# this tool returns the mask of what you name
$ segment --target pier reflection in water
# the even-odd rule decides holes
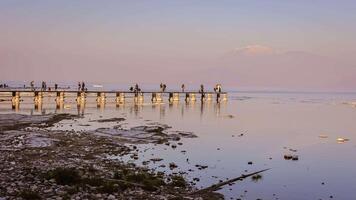
[[[66,99],[66,101],[57,101],[49,96],[41,99],[41,101],[32,102],[33,98],[29,97],[27,98],[23,97],[20,102],[15,103],[7,101],[0,102],[0,112],[12,112],[24,114],[38,114],[61,113],[70,113],[83,116],[86,112],[90,111],[90,113],[95,112],[101,113],[110,110],[115,111],[123,111],[138,116],[140,112],[146,111],[151,107],[151,112],[158,113],[161,119],[163,119],[167,111],[172,112],[179,111],[179,115],[183,117],[185,113],[190,111],[199,112],[202,118],[205,110],[209,110],[209,112],[214,112],[216,117],[220,115],[220,108],[226,106],[227,101],[222,101],[218,103],[213,101],[191,101],[187,102],[183,100],[176,101],[155,103],[140,101],[126,101],[118,103],[109,100],[103,101],[95,101],[94,99],[83,101],[78,101],[75,99]]]

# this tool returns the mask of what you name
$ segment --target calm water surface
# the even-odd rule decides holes
[[[63,120],[61,129],[92,130],[102,127],[113,127],[116,123],[97,123],[88,121],[101,118],[122,117],[128,119],[123,126],[128,127],[145,124],[151,122],[157,122],[172,126],[172,130],[177,130],[194,132],[198,138],[180,140],[183,144],[174,149],[165,145],[138,145],[140,150],[139,160],[132,160],[129,156],[121,158],[117,157],[112,158],[136,163],[142,166],[142,161],[148,160],[152,158],[163,158],[163,162],[151,163],[147,166],[168,173],[172,173],[167,164],[175,162],[179,167],[173,171],[185,171],[187,179],[200,178],[197,187],[203,187],[216,183],[220,180],[237,177],[246,171],[251,172],[267,168],[272,169],[263,173],[260,181],[254,182],[250,178],[231,186],[225,186],[221,192],[228,198],[254,199],[327,199],[331,196],[335,199],[356,199],[356,124],[356,108],[345,102],[356,102],[356,95],[348,94],[256,93],[230,93],[229,102],[218,104],[213,102],[203,104],[199,102],[187,104],[183,102],[172,104],[153,105],[148,102],[137,106],[127,103],[118,107],[110,103],[104,107],[96,108],[95,99],[89,100],[84,109],[78,109],[73,97],[66,100],[68,105],[60,110],[55,110],[54,98],[45,99],[42,109],[33,109],[32,99],[25,100],[17,111],[12,110],[8,102],[0,102],[0,113],[8,113],[15,112],[29,114],[64,112],[84,114],[84,118],[80,119],[76,122]],[[299,161],[284,160],[284,154],[299,155]],[[207,169],[199,170],[195,167],[196,164],[207,165]],[[336,142],[339,137],[350,139],[343,143]],[[162,164],[166,163],[167,168],[157,167]],[[89,124],[92,126],[79,126],[83,124]],[[328,138],[319,138],[324,134]],[[249,161],[254,163],[248,166]]]

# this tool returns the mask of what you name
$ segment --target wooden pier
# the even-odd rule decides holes
[[[45,97],[54,98],[57,106],[63,106],[66,100],[70,98],[75,98],[78,105],[85,104],[89,99],[95,98],[98,105],[104,105],[108,102],[108,98],[113,99],[112,102],[118,105],[123,104],[130,99],[132,99],[131,101],[137,104],[142,103],[148,98],[150,102],[155,103],[161,103],[165,101],[164,97],[169,103],[181,101],[190,102],[194,102],[198,100],[202,102],[209,101],[217,101],[215,102],[227,101],[227,93],[225,92],[215,93],[217,92],[204,92],[204,93],[193,91],[182,92],[172,91],[161,92],[159,91],[144,91],[140,92],[122,91],[80,91],[68,90],[46,91],[17,90],[16,90],[0,90],[0,98],[7,97],[11,98],[12,106],[13,108],[17,108],[22,101],[22,97],[33,97],[34,107],[41,106]]]

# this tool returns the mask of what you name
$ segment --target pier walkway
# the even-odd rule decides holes
[[[199,100],[203,102],[206,101],[214,101],[218,102],[227,100],[227,92],[221,92],[220,93],[214,92],[206,92],[188,91],[184,92],[176,91],[167,91],[163,92],[159,91],[143,91],[139,92],[127,91],[114,91],[110,90],[108,91],[92,90],[88,91],[68,90],[36,91],[23,89],[23,90],[15,89],[8,89],[4,90],[0,90],[0,98],[4,100],[5,99],[11,100],[13,107],[18,107],[23,98],[27,97],[33,97],[33,101],[35,105],[41,105],[44,97],[55,98],[58,107],[59,106],[64,103],[66,98],[75,98],[78,104],[84,104],[91,97],[95,97],[97,104],[104,104],[110,99],[114,98],[113,102],[117,104],[122,104],[129,99],[135,103],[143,103],[146,97],[153,103],[160,103],[164,102],[164,98],[166,98],[168,102],[173,102],[183,100],[186,102],[193,102]]]

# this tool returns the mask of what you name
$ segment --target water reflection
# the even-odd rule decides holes
[[[356,163],[354,159],[356,135],[356,110],[348,104],[342,104],[345,100],[327,100],[317,103],[304,100],[318,98],[294,98],[287,96],[267,96],[255,97],[248,95],[234,98],[227,102],[204,101],[187,102],[183,101],[156,103],[147,102],[135,103],[129,99],[118,104],[112,99],[108,98],[105,105],[98,105],[96,101],[90,99],[83,105],[78,106],[77,102],[67,99],[63,104],[57,105],[55,101],[44,99],[43,104],[35,109],[32,98],[13,106],[11,101],[0,102],[0,113],[10,113],[39,114],[44,113],[63,112],[84,115],[75,122],[63,122],[60,130],[93,130],[104,127],[110,128],[118,124],[109,124],[90,122],[94,119],[120,117],[124,117],[127,121],[121,125],[125,128],[129,126],[145,125],[149,121],[168,125],[172,127],[172,131],[186,131],[195,133],[198,138],[181,139],[182,146],[172,142],[177,148],[171,148],[165,145],[138,145],[140,160],[126,159],[139,165],[152,158],[159,158],[163,159],[162,163],[150,163],[150,167],[170,173],[171,169],[158,167],[162,164],[176,163],[181,171],[188,172],[187,177],[191,180],[198,177],[197,187],[206,186],[216,183],[227,178],[237,177],[241,174],[267,168],[272,168],[257,182],[246,180],[235,185],[228,186],[221,191],[226,195],[226,199],[234,198],[255,199],[328,199],[331,194],[336,199],[353,199],[352,191],[356,191],[356,181],[351,175],[356,173]],[[285,154],[298,155],[297,159],[288,161],[283,158]],[[196,168],[196,164],[209,166],[202,171]],[[346,102],[355,102],[356,97]],[[80,126],[80,124],[90,124],[90,126]],[[247,163],[253,161],[252,166]]]
[[[213,101],[177,101],[154,103],[146,103],[138,101],[128,102],[116,102],[98,101],[94,102],[86,101],[58,101],[54,100],[42,99],[39,101],[31,102],[30,99],[25,99],[24,101],[15,103],[3,102],[0,103],[0,112],[13,112],[37,114],[43,114],[48,112],[59,113],[69,112],[74,113],[75,110],[77,115],[81,116],[85,115],[85,110],[91,110],[95,108],[101,113],[107,110],[128,111],[128,113],[138,116],[141,112],[151,106],[151,111],[154,112],[159,113],[160,119],[164,119],[167,113],[168,112],[172,113],[178,110],[182,119],[185,114],[189,114],[191,112],[199,112],[200,117],[202,118],[207,110],[210,110],[215,113],[215,116],[219,116],[220,112],[221,106],[226,106],[226,102],[222,102],[218,103]]]

